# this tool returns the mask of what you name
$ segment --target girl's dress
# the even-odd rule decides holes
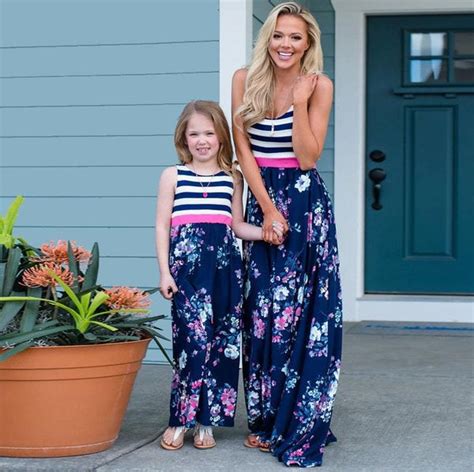
[[[197,422],[209,426],[233,426],[236,406],[239,364],[243,274],[240,251],[231,227],[231,205],[233,190],[233,178],[223,171],[211,176],[199,176],[183,165],[177,165],[177,184],[171,222],[169,263],[171,273],[179,289],[172,300],[172,328],[174,368],[171,390],[169,425],[193,428]]]
[[[246,243],[244,252],[245,272],[243,329],[244,377],[249,428],[261,441],[270,442],[271,452],[287,465],[296,465],[307,467],[321,465],[325,446],[336,439],[329,429],[340,371],[342,335],[342,310],[338,255],[333,208],[326,188],[316,169],[300,171],[292,146],[293,107],[287,113],[273,120],[267,119],[248,128],[251,146],[267,191],[278,209],[287,220],[290,228],[287,238],[281,246],[275,246],[260,241]],[[249,192],[246,221],[259,226],[263,225],[263,214],[254,196]]]

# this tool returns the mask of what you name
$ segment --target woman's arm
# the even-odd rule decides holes
[[[169,269],[169,245],[171,217],[174,199],[175,189],[177,177],[177,172],[175,167],[169,167],[163,171],[160,179],[159,186],[155,226],[156,230],[156,251],[158,259],[160,275],[160,292],[164,298],[171,299],[173,295],[178,289]]]
[[[333,85],[330,79],[323,75],[318,75],[311,74],[298,78],[294,86],[293,97],[294,112],[293,121],[293,148],[302,170],[308,170],[314,167],[322,152],[327,132],[329,118],[332,105],[333,93]]]
[[[234,117],[235,112],[242,103],[245,89],[245,83],[247,72],[245,69],[239,69],[234,75],[232,85],[232,108],[233,124],[232,128],[237,157],[248,184],[253,194],[257,200],[264,214],[263,235],[263,239],[267,242],[275,244],[280,243],[272,228],[272,224],[274,221],[279,223],[283,226],[285,235],[288,230],[288,226],[286,220],[276,208],[274,204],[270,198],[262,180],[258,166],[252,153],[250,148],[250,144],[247,136],[243,130],[243,125],[240,117]]]

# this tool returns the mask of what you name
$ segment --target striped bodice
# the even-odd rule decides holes
[[[233,190],[233,177],[222,171],[210,176],[198,175],[183,165],[177,165],[177,182],[171,220],[171,226],[190,223],[219,223],[231,225],[232,221],[232,214],[231,209]]]
[[[260,122],[255,124],[248,128],[248,131],[252,152],[257,162],[260,167],[299,167],[293,148],[292,143],[293,109],[292,105],[286,113],[274,119],[266,118]]]

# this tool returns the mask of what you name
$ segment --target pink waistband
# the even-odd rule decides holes
[[[171,220],[171,226],[176,226],[184,224],[195,223],[218,223],[225,224],[230,226],[232,223],[232,218],[228,216],[224,215],[214,215],[198,214],[193,215],[186,215],[174,217]]]
[[[287,168],[299,168],[299,163],[297,159],[292,157],[284,158],[270,158],[254,157],[259,167]]]

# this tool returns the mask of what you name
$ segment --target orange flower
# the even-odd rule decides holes
[[[113,287],[110,289],[104,291],[110,297],[105,301],[106,305],[115,310],[121,310],[125,311],[128,309],[147,308],[150,306],[151,302],[148,295],[141,290],[134,288],[126,287],[120,286],[122,287]]]
[[[40,248],[43,255],[36,259],[45,262],[53,262],[57,264],[68,263],[68,242],[60,240],[56,243],[52,242],[43,244]],[[70,241],[75,260],[81,262],[87,262],[91,256],[91,253],[82,247],[77,245],[74,241]]]
[[[52,262],[45,262],[43,263],[25,270],[22,277],[22,284],[28,287],[51,287],[59,285],[48,272],[49,271],[53,272],[64,281],[67,285],[72,286],[74,279],[73,273],[70,270]]]

